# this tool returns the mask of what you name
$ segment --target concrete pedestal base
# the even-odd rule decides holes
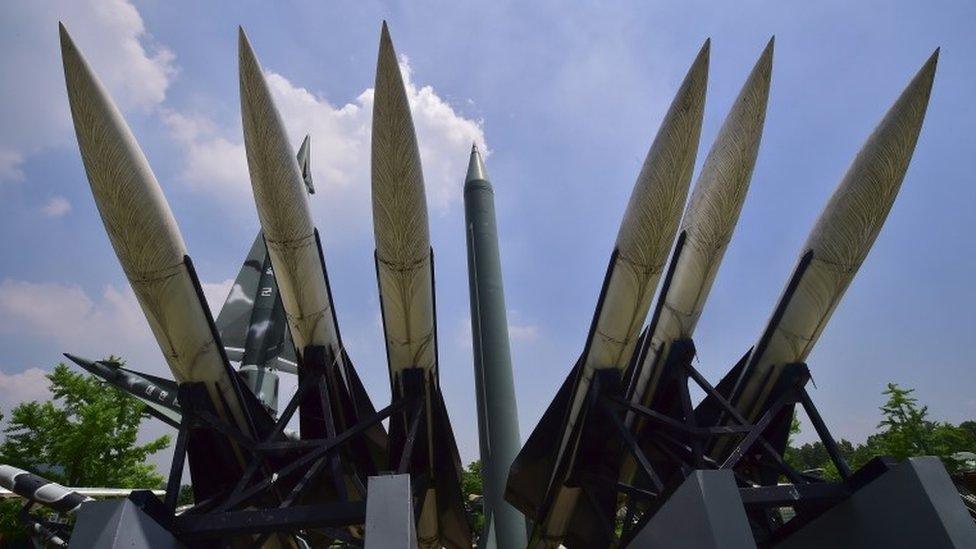
[[[367,503],[365,531],[365,549],[413,549],[417,546],[410,480],[410,475],[369,476],[367,490]]]
[[[183,545],[153,519],[129,499],[118,499],[114,500],[94,501],[83,504],[77,513],[77,520],[69,542],[69,548],[100,549],[184,549]]]
[[[635,537],[628,547],[638,548],[649,547],[664,549],[755,549],[755,544],[740,496],[731,471],[708,470],[695,472],[687,478]]]
[[[815,519],[784,541],[777,545],[777,549],[850,548],[877,548],[924,547],[930,549],[976,547],[976,524],[968,514],[940,459],[932,457],[910,458],[863,487],[846,500]]]

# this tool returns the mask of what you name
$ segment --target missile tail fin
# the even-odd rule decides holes
[[[461,483],[461,462],[456,443],[442,395],[438,389],[431,390],[432,434],[432,445],[434,452],[432,463],[434,479],[431,479],[437,494],[438,531],[440,543],[446,547],[459,549],[471,547],[472,531],[466,516]]]
[[[350,411],[360,418],[369,417],[376,413],[375,409],[356,370],[353,366],[348,356],[343,349],[344,363],[349,366],[346,371],[348,387],[350,398]],[[362,440],[365,445],[365,449],[368,454],[368,462],[374,463],[377,470],[388,470],[388,456],[389,438],[382,424],[377,424],[363,433]]]
[[[504,498],[529,519],[535,519],[542,508],[556,462],[560,439],[580,367],[579,364],[572,369],[551,403],[513,462],[510,471]]]

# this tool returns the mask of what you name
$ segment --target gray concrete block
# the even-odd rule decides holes
[[[825,547],[846,548],[878,548],[923,547],[930,549],[976,547],[976,524],[968,514],[940,459],[932,457],[920,457],[907,460],[860,489],[847,500],[839,504],[808,524],[778,545],[778,549],[808,549]]]
[[[367,500],[365,542],[365,549],[413,549],[417,547],[410,479],[410,475],[369,476],[367,490]]]
[[[185,547],[170,532],[166,530],[128,499],[116,499],[114,500],[93,501],[83,504],[77,513],[77,520],[69,542],[69,548],[90,549],[181,549]]]
[[[708,470],[695,472],[686,479],[635,537],[628,547],[636,548],[649,547],[665,549],[752,549],[756,547],[740,496],[731,471]]]

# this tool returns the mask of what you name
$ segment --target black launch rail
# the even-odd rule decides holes
[[[584,499],[601,521],[608,547],[626,547],[682,483],[694,470],[711,469],[732,470],[756,541],[760,547],[773,546],[895,465],[891,458],[877,458],[853,474],[805,387],[811,376],[805,363],[788,364],[755,422],[750,422],[729,402],[730,387],[711,385],[692,364],[696,348],[691,340],[674,341],[663,368],[658,401],[651,407],[634,404],[623,397],[621,376],[617,370],[597,371],[589,390],[584,430],[580,438],[580,456],[572,482],[581,488]],[[802,406],[839,474],[840,481],[832,481],[793,469],[783,457],[796,405]],[[615,466],[626,453],[636,461],[638,472],[631,485],[609,477],[619,469]],[[731,449],[720,453],[721,460],[709,455],[708,448],[721,437],[733,437]],[[624,423],[628,412],[646,419],[645,428],[637,435]],[[706,394],[703,403],[693,408],[690,389],[692,383]],[[786,522],[778,510],[789,506],[796,515]],[[586,430],[599,430],[600,437]],[[618,508],[618,502],[625,502],[622,510]],[[607,437],[608,429],[617,436]]]
[[[426,421],[422,395],[400,399],[333,436],[319,439],[288,440],[281,436],[305,397],[319,394],[327,423],[334,424],[330,411],[326,369],[330,363],[324,351],[320,360],[307,360],[302,364],[303,372],[298,388],[268,434],[258,439],[249,436],[216,415],[196,384],[186,383],[179,387],[183,415],[163,502],[148,493],[137,499],[141,508],[187,546],[209,546],[229,537],[253,536],[253,547],[260,547],[273,535],[313,534],[354,547],[363,545],[362,535],[366,514],[366,499],[349,498],[350,491],[365,495],[364,478],[353,477],[358,486],[349,491],[344,475],[338,473],[350,464],[341,463],[341,450],[369,429],[394,416],[402,417],[409,426],[398,460],[392,473],[407,474],[419,429]],[[245,453],[245,471],[237,483],[208,500],[201,501],[177,515],[176,510],[189,439],[200,430],[233,439]],[[423,506],[423,498],[430,479],[411,478],[416,514]],[[333,480],[336,497],[324,502],[315,502],[318,486],[325,477]]]

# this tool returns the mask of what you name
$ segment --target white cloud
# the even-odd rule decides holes
[[[4,51],[3,66],[4,78],[0,79],[0,117],[4,122],[0,127],[0,181],[22,179],[21,164],[26,157],[46,147],[69,143],[71,124],[64,84],[57,30],[58,20],[63,22],[121,109],[149,111],[162,102],[176,72],[173,52],[154,42],[135,7],[126,0],[77,0],[69,2],[38,0],[30,2],[5,2],[0,5],[0,51]]]
[[[311,136],[311,165],[317,192],[311,203],[317,218],[326,220],[324,230],[331,238],[330,226],[343,228],[342,235],[355,234],[369,228],[370,160],[370,137],[373,89],[366,89],[352,102],[339,106],[274,72],[266,72],[268,82],[295,149],[306,134]],[[482,150],[487,150],[481,122],[466,118],[440,97],[431,86],[418,87],[411,78],[411,70],[406,58],[402,58],[401,65],[420,146],[428,199],[434,212],[444,213],[461,198],[461,181],[465,172],[470,144],[475,141]],[[205,115],[191,115],[169,111],[163,116],[171,135],[183,148],[185,154],[182,176],[191,188],[216,194],[222,198],[236,197],[246,204],[252,199],[240,126],[231,131],[218,129]]]
[[[112,354],[122,357],[139,369],[165,375],[169,373],[140,306],[132,290],[127,286],[121,290],[112,285],[106,285],[99,296],[91,297],[80,286],[51,283],[36,283],[5,278],[0,284],[0,332],[41,341],[60,352],[70,352],[89,357],[99,358]],[[215,316],[232,286],[232,279],[220,282],[202,283],[203,291]]]
[[[24,160],[23,155],[15,151],[0,149],[0,181],[8,180],[13,181],[19,181],[23,179],[24,175],[21,166]]]
[[[9,375],[0,369],[0,409],[7,415],[12,408],[21,403],[35,400],[42,401],[50,398],[50,394],[47,388],[49,382],[46,376],[48,372],[35,366],[19,373]]]
[[[539,326],[531,324],[514,324],[510,323],[508,328],[509,328],[510,339],[515,342],[522,342],[535,341],[539,335]]]
[[[6,279],[0,283],[0,331],[8,333],[19,333],[49,339],[66,350],[79,345],[89,346],[94,342],[100,345],[110,344],[127,346],[142,342],[151,337],[147,323],[131,289],[119,290],[111,285],[107,285],[100,296],[92,300],[80,286],[51,283],[38,283]]]
[[[201,286],[205,297],[212,312],[215,318],[228,296],[233,286],[234,279],[228,279],[223,281],[211,283],[205,282],[201,282]]]
[[[71,209],[71,204],[64,196],[56,195],[49,199],[41,209],[41,212],[46,216],[50,218],[58,218],[68,213]]]

